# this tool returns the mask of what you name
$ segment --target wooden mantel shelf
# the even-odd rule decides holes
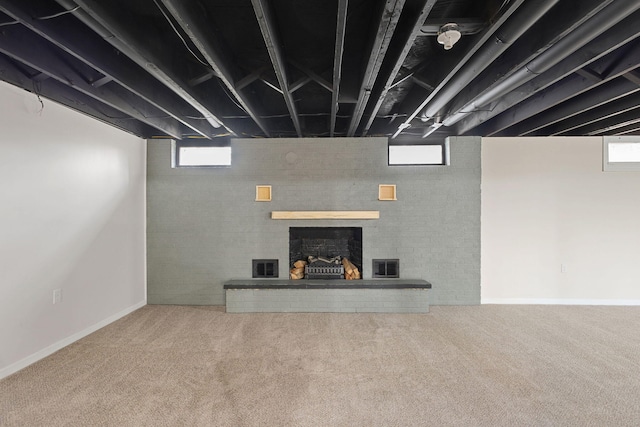
[[[297,220],[330,219],[379,219],[379,211],[272,211],[271,219],[293,219]]]

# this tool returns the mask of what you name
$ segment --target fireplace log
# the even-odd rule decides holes
[[[355,267],[347,258],[343,258],[342,261],[342,263],[344,267],[346,272],[350,274],[352,273]]]
[[[291,270],[290,274],[290,278],[293,280],[298,280],[304,278],[304,269],[297,269],[295,268]]]
[[[361,277],[360,273],[357,267],[346,258],[343,258],[342,262],[345,270],[345,279],[348,280],[353,280],[360,279]]]
[[[307,266],[307,262],[303,260],[298,260],[293,264],[295,268],[301,268],[303,269],[306,264]]]

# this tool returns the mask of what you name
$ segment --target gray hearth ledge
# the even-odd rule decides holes
[[[424,280],[414,279],[325,280],[291,280],[269,279],[246,279],[244,280],[230,280],[224,283],[226,298],[226,311],[230,313],[271,312],[376,312],[399,313],[425,313],[429,312],[428,292],[431,288],[431,284]]]

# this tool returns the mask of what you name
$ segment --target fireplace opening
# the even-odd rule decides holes
[[[362,227],[289,227],[289,247],[291,278],[320,279],[360,279],[362,268]]]

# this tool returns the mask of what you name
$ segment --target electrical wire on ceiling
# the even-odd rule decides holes
[[[32,84],[33,92],[36,96],[38,101],[39,102],[41,107],[40,108],[37,112],[37,114],[41,115],[45,107],[45,105],[40,95],[41,91],[41,82],[37,82],[34,80],[32,80]]]
[[[80,6],[75,7],[75,8],[54,14],[46,16],[33,18],[39,20],[45,20],[59,17],[67,14],[72,13],[80,9]]]
[[[35,17],[32,19],[39,20],[46,20],[55,18],[74,12],[80,8],[80,6],[78,6],[72,9],[50,15],[39,17]],[[12,21],[0,23],[0,27],[18,24],[21,22],[16,20],[17,21]]]
[[[209,69],[212,70],[211,66],[197,55],[191,48],[183,36],[179,31],[171,19],[165,11],[158,2],[157,0],[153,0],[155,4],[169,24],[173,30],[178,36],[188,51],[203,65]]]
[[[223,91],[232,102],[241,110],[248,114],[248,113],[236,100],[228,91],[227,86],[223,85],[220,79],[217,79],[220,86],[223,90]]]

